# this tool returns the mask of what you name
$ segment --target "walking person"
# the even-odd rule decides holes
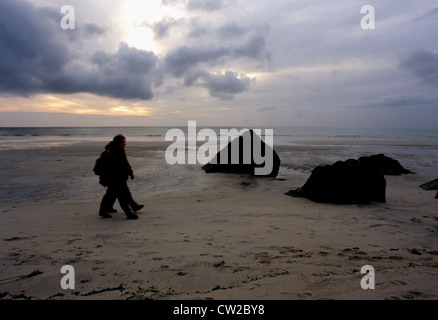
[[[108,212],[116,212],[113,208],[116,199],[118,199],[120,205],[127,217],[127,219],[136,219],[139,217],[132,211],[137,212],[145,206],[137,204],[134,200],[127,184],[128,178],[134,179],[134,174],[125,152],[126,138],[122,135],[116,135],[113,139],[105,148],[105,150],[101,155],[102,168],[100,176],[100,184],[108,188],[101,202],[100,206],[99,215],[104,218],[109,218],[113,217]]]

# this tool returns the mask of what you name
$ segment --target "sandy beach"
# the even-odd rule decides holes
[[[173,315],[187,319],[201,318],[198,306],[213,306],[201,310],[215,320],[224,317],[215,306],[266,306],[265,314],[243,314],[244,318],[283,319],[320,314],[334,318],[381,315],[381,301],[390,301],[389,319],[408,314],[396,305],[403,304],[418,317],[430,317],[423,307],[414,307],[406,300],[438,301],[438,1],[370,1],[116,0],[108,1],[0,0],[0,307],[11,307],[1,314],[19,317],[23,310],[36,319],[39,304],[42,316],[70,317],[75,310],[82,319],[95,310],[99,318],[115,317],[115,311],[131,316],[163,320]],[[102,299],[106,308],[77,308],[77,302],[87,303]],[[336,303],[350,300],[362,305],[357,308],[340,308]],[[101,153],[108,161],[98,170],[93,170]],[[323,300],[334,307],[333,312],[321,306]],[[184,314],[182,302],[195,307]],[[308,301],[318,301],[319,308],[309,307]],[[302,312],[293,306],[304,304]]]
[[[403,146],[411,142],[362,143],[352,152],[348,141],[332,143],[299,141],[292,145],[275,147],[283,163],[276,179],[234,174],[207,174],[200,169],[200,165],[167,165],[164,160],[165,143],[156,142],[130,142],[128,137],[127,154],[137,177],[128,184],[136,200],[145,205],[136,221],[127,220],[118,205],[112,219],[102,219],[97,215],[100,200],[105,191],[91,170],[95,159],[103,148],[104,142],[76,143],[47,148],[0,151],[1,164],[0,245],[0,299],[66,300],[111,299],[119,300],[134,299],[192,300],[220,299],[291,300],[314,299],[358,300],[415,299],[438,299],[438,200],[434,198],[437,192],[421,190],[418,185],[437,178],[438,172],[433,167],[436,157],[416,157],[409,153],[403,154]],[[363,205],[338,205],[314,203],[307,199],[285,196],[285,192],[303,185],[315,165],[381,152],[398,159],[404,167],[414,171],[415,175],[387,176],[386,203]],[[375,290],[361,289],[361,267],[370,264],[375,270]],[[60,283],[63,276],[60,271],[65,264],[75,269],[75,289],[62,290]],[[436,142],[413,143],[428,150],[437,150]],[[397,153],[388,147],[398,145]]]

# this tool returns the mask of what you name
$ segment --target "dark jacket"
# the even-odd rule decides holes
[[[104,148],[106,149],[101,155],[102,159],[104,159],[105,167],[104,172],[101,176],[101,185],[108,185],[108,183],[112,183],[123,182],[127,180],[129,176],[133,177],[133,171],[131,166],[127,158],[125,150],[111,142]]]

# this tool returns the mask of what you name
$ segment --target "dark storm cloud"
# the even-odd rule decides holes
[[[214,39],[220,43],[246,37],[252,30],[253,28],[243,27],[234,22],[230,23],[226,23],[222,25],[216,26],[212,25],[210,21],[205,22],[198,17],[185,21],[184,27],[188,30],[187,35],[189,39],[195,39],[198,41],[208,41]]]
[[[138,27],[143,27],[150,28],[154,33],[155,40],[156,39],[162,39],[167,37],[173,28],[175,28],[183,24],[184,23],[184,19],[176,19],[172,17],[166,17],[164,18],[158,22],[154,23],[149,23],[146,21],[142,22]]]
[[[234,42],[228,44],[219,42],[217,46],[183,46],[170,51],[162,61],[152,52],[136,49],[122,42],[117,52],[113,53],[93,50],[94,38],[106,35],[106,30],[99,25],[77,20],[75,30],[63,30],[60,25],[62,15],[57,8],[39,8],[27,1],[21,0],[0,0],[0,94],[27,96],[42,93],[55,93],[70,94],[87,92],[93,94],[123,99],[133,99],[148,100],[154,97],[154,88],[162,85],[166,73],[178,78],[182,78],[185,86],[198,86],[207,89],[211,96],[226,100],[231,99],[234,95],[248,90],[252,81],[244,75],[229,70],[224,73],[212,73],[207,69],[219,65],[223,67],[229,59],[248,59],[258,61],[269,59],[265,46],[265,39],[258,35],[252,37],[242,28],[235,24],[230,24],[223,27],[214,29],[217,37],[220,32],[224,38],[229,33],[235,33]],[[185,21],[172,18],[166,18],[151,26],[157,38],[166,37],[171,29]],[[191,9],[211,11],[223,7],[223,1],[188,1],[185,6]]]
[[[45,9],[44,10],[35,8],[32,4],[22,1],[4,0],[0,2],[0,82],[0,92],[16,94],[27,95],[39,90],[43,86],[49,76],[60,71],[69,58],[68,52],[56,32],[58,26],[54,22],[52,18],[53,11]]]
[[[92,92],[102,95],[109,95],[113,97],[125,99],[137,99],[148,100],[153,98],[152,85],[161,83],[160,74],[155,72],[158,60],[154,53],[145,51],[130,47],[126,43],[121,43],[118,52],[112,55],[106,53],[101,51],[96,52],[90,60],[97,68],[90,73],[92,78],[98,81],[89,85]],[[108,89],[111,94],[108,94]]]
[[[92,23],[88,23],[83,26],[84,33],[88,36],[92,36],[101,35],[105,34],[105,30],[97,25]]]
[[[229,50],[224,47],[211,48],[213,47],[195,47],[183,46],[172,51],[168,53],[164,60],[167,70],[176,77],[180,77],[201,63],[215,64],[220,58],[225,57],[229,55]]]
[[[423,50],[415,52],[401,62],[400,67],[408,71],[415,76],[420,79],[423,84],[433,85],[434,86],[438,85],[438,54],[428,51]]]
[[[62,71],[48,75],[41,79],[41,84],[37,87],[29,88],[30,93],[57,93],[70,94],[82,92],[86,92],[98,95],[124,99],[133,99],[148,100],[153,98],[154,94],[151,87],[160,77],[152,72],[157,63],[157,59],[153,53],[143,51],[128,47],[126,43],[121,43],[118,51],[112,55],[99,51],[95,53],[87,64],[83,64],[74,62],[69,65],[65,65]]]
[[[244,37],[249,33],[250,29],[239,26],[237,23],[230,23],[217,27],[216,29],[211,27],[211,25],[205,25],[199,24],[198,19],[195,18],[188,21],[185,18],[177,19],[170,17],[165,17],[158,22],[152,24],[145,21],[138,27],[146,27],[151,29],[154,33],[156,39],[162,39],[170,35],[172,29],[179,28],[183,29],[185,28],[189,29],[188,36],[194,38],[198,38],[203,36],[218,37],[223,41]]]
[[[215,47],[209,46],[182,46],[168,53],[164,60],[168,71],[177,77],[181,77],[187,72],[199,66],[200,64],[205,63],[209,65],[215,65],[225,58],[248,58],[256,60],[268,59],[269,55],[265,48],[265,41],[263,37],[259,36],[254,36],[246,42],[242,44],[233,44],[226,46],[219,46]]]
[[[238,75],[238,73],[230,71],[226,71],[225,74],[210,74],[203,79],[203,85],[208,88],[209,92],[212,97],[217,97],[223,100],[231,100],[234,95],[248,90],[251,84],[251,79],[244,75]]]
[[[254,36],[245,43],[232,49],[233,56],[238,58],[241,57],[248,57],[254,59],[270,60],[270,55],[265,49],[266,40],[261,36]]]
[[[80,61],[74,54],[75,40],[81,35],[91,37],[104,34],[104,30],[96,24],[88,24],[78,25],[76,30],[63,30],[59,24],[61,17],[60,13],[48,8],[41,9],[26,1],[8,0],[1,0],[0,5],[0,93],[27,96],[39,93],[67,93],[88,92],[94,94],[126,99],[140,99],[147,100],[153,97],[152,85],[161,83],[162,76],[156,69],[158,59],[154,53],[138,50],[122,43],[118,51],[112,55],[99,51]]]
[[[153,26],[153,29],[155,33],[155,37],[159,39],[163,38],[167,36],[169,31],[175,24],[175,22],[176,20],[172,18],[167,18],[157,23]]]
[[[265,48],[265,41],[263,37],[259,36],[255,36],[243,43],[233,44],[215,47],[211,46],[184,46],[176,49],[168,53],[164,60],[166,70],[174,76],[178,78],[184,78],[184,86],[201,86],[207,88],[211,97],[217,97],[223,100],[228,100],[232,99],[234,95],[248,90],[252,82],[248,77],[229,70],[222,74],[208,72],[205,68],[219,65],[229,58],[236,59],[251,59],[257,61],[262,61],[269,60],[269,55]]]
[[[130,47],[125,43],[121,43],[118,52],[112,55],[106,53],[101,51],[96,52],[91,59],[93,63],[99,66],[100,71],[106,75],[113,75],[119,72],[126,72],[129,74],[145,74],[150,72],[155,67],[158,62],[158,59],[154,53],[136,49]]]
[[[229,100],[233,99],[235,95],[243,92],[249,90],[250,86],[254,79],[251,79],[245,75],[240,75],[236,72],[231,71],[227,71],[224,73],[210,73],[204,70],[195,70],[187,73],[184,84],[186,86],[199,86],[208,89],[210,96],[218,98],[222,100]]]

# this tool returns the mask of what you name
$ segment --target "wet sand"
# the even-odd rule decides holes
[[[387,202],[383,204],[355,205],[320,204],[284,195],[288,190],[302,186],[309,175],[309,168],[294,166],[295,161],[284,161],[290,151],[297,152],[297,147],[279,147],[284,166],[276,180],[235,174],[206,174],[197,166],[170,166],[164,163],[163,146],[128,142],[127,152],[136,173],[136,179],[129,182],[134,197],[145,206],[136,221],[126,220],[119,207],[112,219],[100,219],[97,214],[100,200],[104,191],[91,171],[92,165],[102,146],[98,143],[85,143],[47,149],[2,151],[3,200],[0,206],[0,299],[188,299],[245,299],[268,300],[335,299],[436,299],[438,295],[438,201],[434,197],[436,192],[422,190],[419,185],[435,178],[433,170],[412,167],[417,162],[409,155],[403,160],[418,174],[387,177]],[[361,289],[361,267],[370,264],[375,270],[375,290]],[[60,272],[63,265],[71,265],[75,271],[75,289],[62,289],[60,283],[63,276]]]

